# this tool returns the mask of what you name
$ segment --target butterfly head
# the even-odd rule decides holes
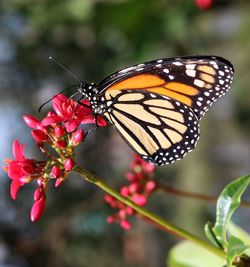
[[[99,95],[97,87],[98,87],[97,85],[93,83],[89,84],[85,83],[81,83],[78,89],[78,91],[82,96],[90,101],[90,104],[95,114],[102,114],[107,111],[105,110],[107,109],[105,103],[104,104],[105,99]]]

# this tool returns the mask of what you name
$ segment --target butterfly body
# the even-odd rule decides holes
[[[184,157],[186,153],[194,149],[199,137],[199,121],[208,109],[218,98],[226,93],[230,87],[233,75],[233,68],[230,62],[220,57],[208,56],[197,56],[195,57],[186,57],[166,59],[161,59],[140,64],[129,67],[116,72],[105,79],[98,84],[82,84],[79,89],[80,93],[89,100],[95,114],[103,115],[111,124],[115,125],[122,138],[128,143],[130,147],[144,159],[158,165],[169,164]]]

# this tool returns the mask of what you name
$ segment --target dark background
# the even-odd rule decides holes
[[[21,142],[26,144],[26,156],[40,158],[41,156],[30,136],[30,129],[23,124],[22,114],[32,114],[41,118],[37,111],[38,107],[56,93],[78,81],[47,59],[52,55],[83,80],[90,82],[96,82],[120,68],[153,59],[185,55],[211,54],[225,57],[233,63],[235,68],[235,78],[230,92],[216,103],[201,122],[201,136],[196,150],[177,163],[157,169],[156,177],[163,182],[183,190],[207,194],[217,195],[223,187],[238,176],[248,173],[250,168],[250,55],[250,3],[246,0],[215,1],[211,9],[205,11],[198,8],[193,0],[159,0],[155,1],[143,0],[1,0],[0,5],[0,149],[1,160],[12,157],[11,146],[13,139],[17,137]],[[103,192],[74,176],[58,188],[49,187],[46,212],[38,223],[31,223],[29,217],[34,187],[32,185],[23,187],[16,202],[12,201],[9,195],[9,180],[5,173],[1,170],[0,189],[0,267],[25,267],[33,266],[54,267],[93,266],[98,267],[115,266],[164,267],[168,249],[179,240],[138,219],[134,221],[133,231],[125,232],[115,225],[108,225],[105,218],[112,213],[103,200]],[[100,176],[109,184],[116,188],[125,181],[124,176],[132,159],[131,151],[118,135],[113,127],[101,128],[91,135],[78,149],[78,163]],[[195,200],[158,193],[151,198],[148,208],[172,222],[204,238],[203,225],[209,220],[214,220],[215,204],[210,204]],[[250,210],[242,207],[235,217],[235,222],[249,231]]]

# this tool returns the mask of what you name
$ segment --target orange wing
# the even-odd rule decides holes
[[[109,83],[104,89],[105,98],[108,100],[114,95],[120,91],[125,90],[144,90],[150,93],[154,93],[171,98],[184,104],[192,108],[198,119],[201,118],[211,105],[215,101],[228,90],[232,81],[233,73],[233,68],[228,62],[216,57],[210,57],[202,59],[198,57],[196,61],[192,58],[177,59],[170,61],[159,60],[154,63],[150,62],[151,68],[147,67],[147,63],[131,72],[131,67],[116,73],[118,78]],[[125,75],[127,71],[129,73]]]

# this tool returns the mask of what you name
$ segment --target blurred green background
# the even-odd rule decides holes
[[[70,76],[56,65],[48,60],[48,56],[53,56],[83,80],[90,82],[96,82],[120,68],[153,59],[185,55],[211,54],[225,57],[235,65],[235,78],[230,92],[216,103],[201,122],[201,136],[196,150],[177,163],[157,169],[156,177],[163,182],[183,190],[207,194],[217,195],[223,187],[235,178],[250,171],[250,43],[250,2],[246,0],[214,0],[213,6],[206,11],[198,8],[193,0],[70,0],[1,0],[0,5],[0,152],[1,160],[12,157],[11,144],[16,137],[26,145],[26,156],[40,158],[41,154],[35,146],[30,135],[30,131],[22,121],[22,114],[32,114],[41,118],[37,111],[38,107],[56,93],[77,82]],[[58,188],[49,188],[46,212],[37,224],[29,221],[29,213],[32,202],[33,186],[27,186],[21,189],[17,201],[11,201],[9,194],[9,180],[5,173],[1,170],[0,189],[0,267],[27,267],[31,266],[56,267],[87,266],[104,267],[109,266],[164,267],[168,249],[179,240],[138,219],[134,221],[133,230],[124,233],[118,226],[106,224],[106,217],[112,213],[103,200],[103,192],[74,176]],[[94,172],[115,188],[125,182],[124,176],[132,159],[130,150],[112,127],[101,128],[91,135],[78,150],[78,160],[79,164]],[[148,208],[180,226],[204,238],[203,226],[206,221],[215,219],[215,204],[157,193],[150,200]],[[250,210],[242,207],[235,218],[235,222],[250,231],[249,221],[250,217]]]

